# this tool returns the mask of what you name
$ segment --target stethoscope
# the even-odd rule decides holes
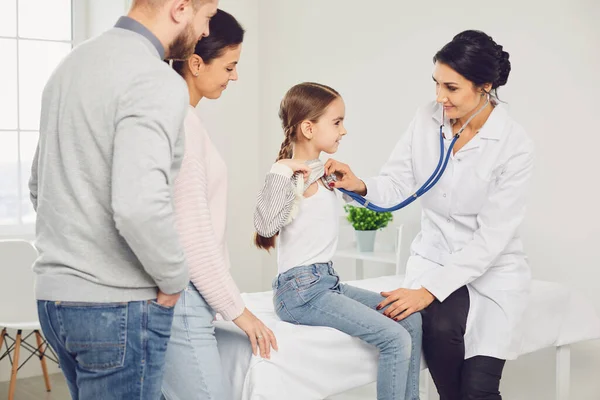
[[[445,113],[442,105],[442,120],[439,128],[440,134],[440,157],[436,168],[427,181],[412,195],[400,203],[392,207],[387,208],[381,207],[371,203],[362,196],[356,193],[344,189],[338,188],[338,190],[345,194],[366,208],[376,212],[390,212],[399,210],[407,206],[426,193],[439,181],[445,171],[455,144],[464,130],[471,121],[475,117],[486,108],[490,101],[490,96],[487,92],[485,104],[467,120],[454,136],[445,155],[444,152],[444,135],[443,131],[445,118]],[[337,180],[335,174],[323,177],[327,186],[330,182]]]

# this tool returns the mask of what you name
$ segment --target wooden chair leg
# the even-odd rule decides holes
[[[4,339],[6,334],[6,328],[4,328],[0,334],[0,354],[2,354],[2,347],[4,343]]]
[[[13,400],[16,387],[16,382],[17,374],[19,366],[19,360],[20,352],[22,337],[22,331],[18,330],[16,338],[11,375],[9,390],[8,400]]]
[[[43,345],[43,340],[41,334],[36,329],[35,333],[37,344],[38,351],[44,355],[40,356],[40,361],[42,369],[46,387],[47,392],[51,392],[51,385],[49,377],[46,362],[45,351],[49,345]]]

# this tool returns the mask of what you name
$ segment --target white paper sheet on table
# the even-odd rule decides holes
[[[231,390],[231,399],[254,400],[305,400],[322,399],[375,381],[377,368],[377,349],[332,328],[300,326],[280,321],[273,311],[272,292],[268,292],[242,294],[247,307],[274,331],[278,341],[280,352],[272,352],[270,361],[253,356],[247,336],[231,322],[219,321],[215,322],[217,339],[225,373]],[[600,337],[600,320],[594,308],[578,294],[561,285],[551,282],[535,281],[532,288],[532,300],[524,318],[525,336],[522,342],[521,355],[547,347],[568,344]],[[355,286],[379,292],[399,288],[404,277],[396,275],[358,281],[346,282]]]

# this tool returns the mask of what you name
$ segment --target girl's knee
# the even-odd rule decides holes
[[[394,328],[390,328],[385,331],[381,335],[378,346],[381,351],[387,350],[396,352],[400,351],[404,348],[408,350],[408,355],[410,355],[410,351],[412,344],[412,340],[411,333],[406,329],[400,325],[398,325]]]
[[[403,320],[399,321],[399,325],[403,327],[410,335],[412,340],[421,339],[423,331],[421,313],[414,313]]]
[[[422,325],[423,323],[421,313],[417,312],[412,314],[408,317],[403,320],[404,322],[402,325],[408,330],[421,331],[422,329]]]

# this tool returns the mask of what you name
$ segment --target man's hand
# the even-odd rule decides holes
[[[171,294],[173,295],[166,294],[162,292],[159,289],[156,302],[160,305],[162,306],[171,308],[175,306],[179,298],[181,293]]]

